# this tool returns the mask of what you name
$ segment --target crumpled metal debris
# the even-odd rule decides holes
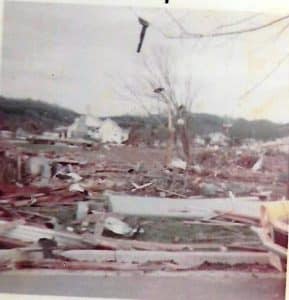
[[[138,20],[142,27],[141,31],[138,45],[137,50],[138,54],[141,50],[142,46],[146,31],[149,26],[149,22],[140,17],[139,16]]]
[[[43,253],[43,257],[44,259],[55,258],[55,256],[52,251],[57,247],[57,242],[53,239],[44,238],[40,238],[38,241],[39,246],[42,248]]]
[[[117,235],[119,235],[127,237],[133,237],[137,234],[139,233],[143,233],[144,231],[142,227],[138,226],[134,228],[131,227],[126,223],[114,217],[109,217],[105,219],[104,224],[104,229],[113,233]]]

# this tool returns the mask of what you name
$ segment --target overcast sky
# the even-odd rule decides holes
[[[120,88],[122,79],[137,80],[142,73],[142,56],[149,56],[152,50],[159,47],[168,48],[168,53],[174,53],[174,64],[180,79],[190,76],[199,92],[192,111],[245,117],[250,119],[259,118],[266,118],[274,121],[289,122],[289,58],[283,61],[279,68],[261,85],[246,97],[241,96],[270,72],[289,51],[289,28],[282,33],[278,34],[287,23],[281,23],[261,31],[238,36],[199,40],[167,40],[162,33],[178,34],[178,27],[162,8],[140,8],[78,5],[74,4],[51,4],[7,2],[4,9],[3,55],[2,66],[2,94],[6,96],[37,99],[61,105],[83,113],[89,112],[97,116],[142,113],[141,106],[124,100],[115,91]],[[227,13],[202,12],[178,9],[171,12],[176,18],[180,18],[187,30],[194,32],[213,32],[218,26],[236,23],[234,26],[224,27],[224,31],[262,24],[275,18],[277,16],[252,13]],[[141,16],[154,24],[148,28],[141,54],[135,53],[141,28],[137,21],[137,16]],[[248,17],[248,21],[238,24],[240,20]]]

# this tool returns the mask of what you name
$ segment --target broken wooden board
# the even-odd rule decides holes
[[[28,243],[30,242],[21,241],[23,240],[10,238],[4,236],[0,236],[0,245],[2,249],[5,248],[3,249],[17,248],[24,247],[30,244]]]
[[[252,230],[257,233],[261,241],[266,248],[272,252],[280,256],[285,259],[287,259],[288,251],[288,250],[273,242],[270,238],[265,232],[263,228],[258,228],[252,227]]]
[[[216,210],[224,212],[228,212],[232,211],[232,202],[230,198],[214,198],[192,199],[173,199],[169,198],[147,197],[114,194],[107,194],[109,198],[109,204],[113,212],[119,213],[124,215],[147,216],[177,217],[184,218],[197,218],[195,217],[203,218],[212,215]],[[246,197],[241,197],[236,199],[233,204],[233,208],[235,213],[259,219],[261,203],[250,200]]]
[[[49,229],[43,228],[27,225],[15,225],[12,221],[12,224],[6,221],[0,220],[0,227],[2,226],[4,228],[2,232],[2,236],[10,238],[15,239],[21,240],[25,242],[37,242],[41,238],[47,238],[51,239],[55,238],[55,239],[60,246],[64,246],[71,245],[79,246],[83,245],[82,237],[75,234],[57,231]]]
[[[243,224],[258,226],[260,225],[260,220],[259,218],[241,214],[233,213],[235,212],[231,212],[215,211],[220,214],[217,218],[228,220],[235,222],[237,222]]]

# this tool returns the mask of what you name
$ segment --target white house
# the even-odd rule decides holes
[[[90,137],[94,139],[98,139],[99,137],[98,133],[100,127],[102,123],[98,118],[91,116],[87,115],[83,115],[75,119],[74,123],[68,127],[67,132],[67,137],[70,138],[81,138]]]
[[[117,123],[110,119],[105,119],[107,120],[104,120],[99,130],[99,134],[100,140],[104,143],[113,143],[120,144],[128,139],[128,135],[129,131],[124,129],[120,127]]]
[[[128,130],[122,129],[117,123],[110,119],[101,120],[92,116],[87,115],[83,115],[75,119],[74,123],[67,127],[67,138],[90,138],[94,140],[98,140],[104,143],[113,143],[120,144],[125,141],[128,137]]]

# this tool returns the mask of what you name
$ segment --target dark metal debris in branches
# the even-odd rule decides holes
[[[143,26],[142,27],[140,35],[140,38],[137,50],[137,52],[138,54],[141,50],[142,46],[146,31],[149,25],[149,22],[139,17],[138,19],[139,23]]]

